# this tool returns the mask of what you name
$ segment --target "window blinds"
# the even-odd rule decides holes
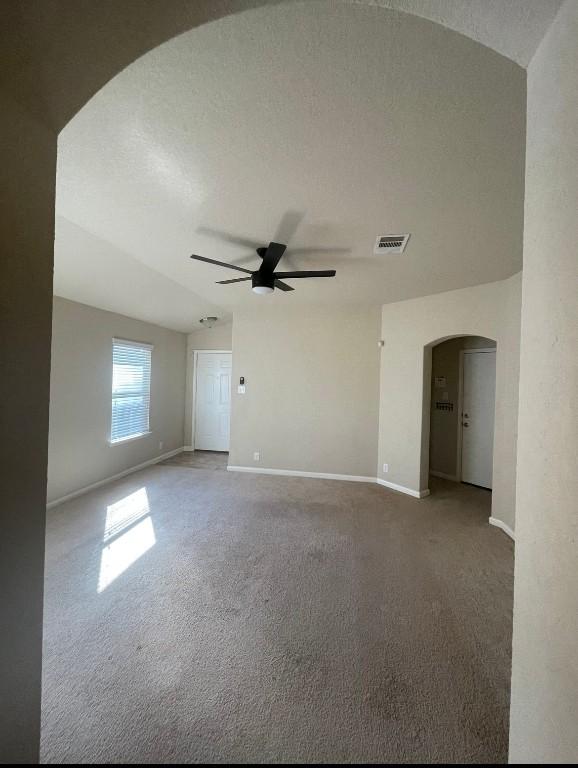
[[[112,414],[111,427],[111,442],[117,442],[149,433],[150,387],[152,346],[113,338]]]

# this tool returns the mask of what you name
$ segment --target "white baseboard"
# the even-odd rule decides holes
[[[430,470],[429,474],[432,476],[437,477],[451,481],[456,482],[460,482],[460,481],[456,475],[452,475],[437,471]]]
[[[326,479],[371,483],[376,483],[394,490],[411,496],[415,498],[423,498],[429,495],[429,489],[418,491],[370,476],[360,476],[330,473],[309,472],[305,471],[266,468],[245,466],[238,466],[228,465],[228,471],[274,475]]]
[[[431,493],[429,489],[418,491],[384,480],[380,478],[376,478],[376,481],[378,484],[388,488],[405,494],[419,499],[426,497]]]
[[[174,456],[182,452],[183,448],[180,447],[135,466],[91,484],[57,499],[52,501],[47,504],[47,509],[50,509],[64,502],[82,495],[92,490],[118,479]]]
[[[515,533],[507,524],[502,521],[498,519],[493,517],[489,517],[489,524],[495,526],[499,528],[507,534],[511,539],[515,541]]]
[[[295,470],[275,469],[268,468],[228,465],[227,470],[229,471],[251,473],[288,476],[340,480],[358,482],[375,483],[375,477],[348,475],[342,474],[311,472]]]
[[[423,498],[429,495],[429,489],[418,491],[371,476],[362,476],[331,473],[309,472],[305,471],[229,465],[227,471],[273,475],[338,480],[354,482],[377,483],[388,488],[416,498]],[[47,505],[47,509],[51,509],[67,501],[82,495],[90,491],[135,472],[160,462],[184,451],[191,451],[195,449],[190,446],[184,446],[161,455],[135,466],[91,484],[50,502]],[[491,523],[503,528],[513,538],[513,534],[507,526],[499,521],[493,522],[493,518],[489,518]]]
[[[182,450],[185,452],[192,452],[195,450],[194,446],[190,445],[186,446],[184,446]]]

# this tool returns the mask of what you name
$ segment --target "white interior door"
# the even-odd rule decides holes
[[[496,356],[495,350],[481,351],[471,351],[465,350],[463,356],[462,442],[462,481],[487,488],[492,488],[493,443],[494,436],[495,384]]]
[[[194,448],[198,450],[229,451],[232,353],[228,352],[198,352],[196,363],[195,416]]]

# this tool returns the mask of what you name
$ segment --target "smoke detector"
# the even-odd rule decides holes
[[[214,316],[209,316],[207,317],[201,318],[199,322],[201,323],[203,327],[210,328],[217,322],[218,318]]]
[[[402,234],[400,235],[385,235],[377,237],[374,248],[374,254],[383,254],[388,253],[399,254],[403,253],[411,234]]]

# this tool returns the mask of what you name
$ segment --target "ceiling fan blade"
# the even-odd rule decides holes
[[[275,269],[286,249],[286,245],[274,242],[270,242],[266,252],[264,256],[260,270],[262,272],[272,273]]]
[[[197,228],[198,233],[207,235],[221,240],[228,243],[240,246],[254,250],[263,244],[241,236],[235,235],[227,232],[207,227],[202,226]]]
[[[283,291],[293,291],[294,289],[293,287],[279,280],[275,280],[274,284],[276,289],[277,288]]]
[[[292,210],[287,210],[283,216],[280,222],[274,237],[275,242],[280,242],[289,243],[295,234],[296,231],[304,217],[305,213]]]
[[[251,270],[246,269],[232,264],[222,262],[193,254],[189,257],[192,259],[197,260],[219,266],[231,269],[238,271],[243,272],[250,275],[252,274]]]
[[[228,284],[237,283],[250,280],[253,278],[249,277],[245,277],[243,278],[239,278],[227,280],[220,281],[216,281],[216,284],[221,284],[225,285]]]
[[[273,274],[276,279],[281,278],[285,279],[290,278],[301,278],[324,277],[334,277],[336,274],[336,270],[319,270],[313,271],[309,270],[307,271],[283,272],[277,272]]]
[[[313,246],[309,247],[288,248],[288,255],[299,255],[328,254],[346,254],[351,253],[351,248],[338,247],[334,248],[328,247],[316,247]]]
[[[248,254],[234,259],[234,264],[237,265],[247,264],[251,262],[255,262],[260,260],[256,253]],[[258,269],[257,265],[254,270]]]

